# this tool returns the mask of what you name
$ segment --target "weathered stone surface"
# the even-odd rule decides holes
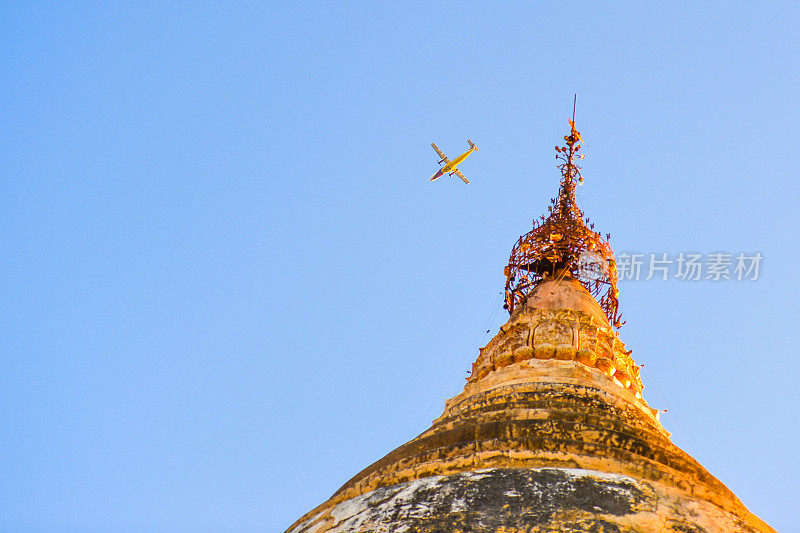
[[[296,525],[290,532],[414,532],[418,533],[459,532],[645,532],[710,532],[757,531],[734,516],[703,501],[685,497],[657,484],[639,481],[634,478],[594,471],[550,468],[531,469],[490,469],[443,476],[432,476],[377,489],[321,512]]]
[[[289,529],[293,532],[352,531],[466,531],[684,531],[773,531],[747,510],[730,490],[672,442],[658,420],[658,412],[643,400],[639,369],[622,342],[598,315],[603,311],[580,284],[567,280],[542,283],[529,294],[528,305],[517,309],[498,334],[481,351],[463,392],[447,401],[443,413],[429,429],[355,475],[326,502],[304,516]]]

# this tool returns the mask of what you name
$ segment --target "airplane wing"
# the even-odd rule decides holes
[[[468,179],[457,169],[455,169],[454,172],[457,176],[467,184],[469,184],[470,183]]]
[[[435,144],[435,143],[430,144],[440,157],[445,163],[449,163],[450,161],[445,155]]]

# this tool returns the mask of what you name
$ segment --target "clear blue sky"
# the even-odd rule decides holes
[[[0,10],[0,332],[2,359],[0,374],[0,529],[6,531],[279,531],[321,502],[356,472],[424,430],[462,386],[467,369],[504,318],[498,297],[510,248],[557,191],[554,147],[566,132],[574,92],[578,93],[578,125],[588,143],[579,202],[619,252],[761,252],[765,258],[758,282],[622,282],[623,338],[644,368],[645,396],[652,405],[670,410],[662,419],[676,442],[731,488],[751,510],[783,532],[800,524],[797,502],[800,372],[794,335],[798,327],[799,84],[800,13],[797,2],[585,3],[263,3],[5,3]],[[451,155],[464,150],[468,136],[481,148],[461,167],[473,184],[449,178],[428,183],[437,166],[432,140]]]

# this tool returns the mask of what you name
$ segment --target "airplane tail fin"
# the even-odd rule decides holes
[[[471,148],[474,148],[475,151],[478,151],[478,147],[470,140],[468,138],[468,142]]]

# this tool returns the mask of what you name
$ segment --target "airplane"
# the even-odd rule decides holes
[[[469,138],[468,141],[470,148],[465,152],[452,161],[450,161],[440,149],[434,143],[430,144],[441,158],[439,164],[445,163],[446,164],[434,175],[429,180],[433,181],[445,174],[456,175],[467,184],[471,182],[458,170],[457,166],[467,158],[473,151],[479,150]]]

